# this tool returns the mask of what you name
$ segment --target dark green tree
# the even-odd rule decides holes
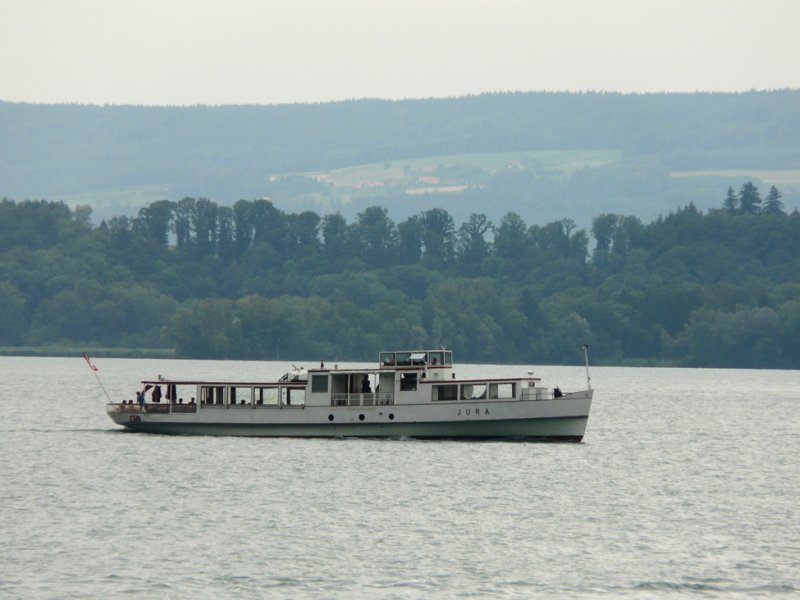
[[[613,249],[615,253],[623,255],[628,253],[633,247],[640,247],[644,236],[644,227],[641,221],[637,217],[631,216],[627,216],[619,218],[614,234]]]
[[[782,194],[774,184],[770,189],[768,194],[764,202],[764,205],[762,211],[764,214],[775,215],[785,215],[784,206],[781,200]]]
[[[492,229],[492,224],[484,214],[477,214],[473,213],[468,220],[460,226],[456,238],[456,255],[461,266],[462,271],[468,274],[475,274],[479,272],[481,263],[489,256],[491,246],[485,237]]]
[[[25,306],[26,302],[25,298],[15,284],[9,281],[4,281],[0,280],[0,314],[0,345],[16,345],[22,341],[25,328]]]
[[[525,255],[530,243],[527,226],[520,216],[512,212],[508,212],[502,219],[500,225],[496,228],[493,247],[496,255],[501,258],[511,261],[518,260]]]
[[[613,214],[602,214],[592,219],[592,234],[596,241],[596,250],[605,251],[610,250],[613,241],[620,221],[620,216]]]
[[[422,237],[424,249],[423,261],[432,266],[441,267],[450,263],[454,256],[455,225],[452,217],[445,209],[435,208],[423,212],[419,216],[419,222],[422,227]]]
[[[319,235],[320,231],[320,217],[315,213],[311,211],[305,211],[299,214],[286,215],[286,221],[291,233],[291,240],[294,245],[294,254],[299,257],[313,257],[318,255],[321,247]]]
[[[168,236],[174,215],[175,203],[168,200],[159,200],[139,210],[138,215],[138,222],[142,225],[146,237],[162,248],[166,248],[168,241]]]
[[[229,264],[235,259],[236,255],[235,224],[235,214],[233,208],[225,206],[219,206],[217,213],[217,254],[225,264]]]
[[[191,248],[193,244],[192,229],[192,221],[195,210],[196,199],[189,197],[185,197],[176,204],[174,208],[174,216],[172,222],[172,226],[176,236],[176,245],[179,250],[187,250]]]
[[[728,187],[726,198],[723,204],[724,210],[729,214],[735,214],[738,212],[739,202],[733,187]]]
[[[331,261],[336,261],[346,257],[348,249],[347,224],[345,219],[338,211],[337,213],[326,215],[322,220],[322,242],[324,255]]]
[[[253,215],[252,206],[250,202],[242,199],[237,201],[233,206],[234,237],[235,241],[236,256],[240,258],[252,244],[254,232]]]
[[[422,256],[423,236],[421,220],[419,216],[414,215],[404,221],[400,222],[397,228],[398,232],[398,259],[403,264],[414,264],[419,262]]]
[[[740,212],[744,214],[757,214],[760,210],[761,204],[761,200],[759,192],[756,186],[752,182],[748,182],[742,185],[739,195],[739,202]]]
[[[277,250],[283,241],[278,231],[283,227],[283,213],[274,207],[271,201],[264,199],[259,199],[251,202],[251,221],[253,229],[253,245],[266,243],[271,245]]]
[[[195,243],[196,250],[200,256],[206,256],[215,254],[216,250],[217,234],[217,222],[218,206],[210,200],[205,198],[201,198],[196,201],[191,218],[192,229],[194,233]]]
[[[388,215],[388,209],[377,206],[371,206],[358,215],[356,223],[352,226],[352,238],[354,246],[358,249],[358,255],[367,265],[383,267],[388,265],[395,258],[397,247],[397,233],[395,225]]]

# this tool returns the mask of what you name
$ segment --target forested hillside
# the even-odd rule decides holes
[[[587,215],[611,211],[651,219],[692,201],[702,208],[710,208],[715,189],[741,185],[760,171],[788,170],[795,174],[782,178],[787,206],[800,206],[800,90],[770,92],[673,94],[539,93],[491,94],[460,98],[393,101],[363,100],[311,105],[162,107],[0,104],[0,194],[20,201],[29,198],[67,199],[69,206],[90,203],[101,218],[129,214],[157,199],[207,195],[226,206],[241,198],[269,198],[285,211],[341,212],[351,220],[370,205],[385,206],[397,221],[433,207],[445,208],[460,221],[479,211],[498,222],[509,209],[538,225],[567,216],[579,222]],[[436,173],[423,176],[465,186],[463,192],[408,196],[408,187],[385,186],[383,179],[361,181],[346,189],[329,186],[320,173],[353,165],[398,163],[427,156]],[[598,164],[541,162],[539,152],[612,150],[616,159]],[[478,160],[469,173],[446,157],[519,152],[503,169],[488,168]],[[673,174],[688,171],[694,176],[688,181]]]
[[[633,216],[598,214],[586,230],[567,219],[532,226],[512,212],[495,223],[479,212],[458,223],[442,208],[429,209],[395,223],[383,207],[370,206],[349,223],[341,214],[285,213],[266,200],[239,200],[231,208],[203,198],[153,202],[132,218],[121,216],[93,225],[88,206],[71,210],[62,202],[2,200],[0,210],[0,344],[7,346],[61,344],[89,347],[170,347],[180,356],[207,358],[373,359],[384,347],[445,346],[455,349],[460,360],[521,363],[573,363],[580,343],[590,343],[595,359],[607,364],[632,362],[705,366],[799,368],[800,360],[800,212],[785,213],[778,188],[763,192],[749,182],[737,190],[719,191],[716,210],[700,211],[693,204],[647,223]]]

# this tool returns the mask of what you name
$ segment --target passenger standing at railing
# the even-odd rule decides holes
[[[363,379],[362,380],[362,393],[371,393],[371,386],[367,375],[364,375]]]
[[[145,403],[145,399],[144,392],[142,391],[137,391],[137,402],[141,408],[142,407],[143,407]]]

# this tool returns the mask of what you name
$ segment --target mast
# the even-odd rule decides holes
[[[583,351],[585,360],[586,375],[587,379],[587,389],[591,390],[591,379],[589,373],[588,347],[588,344],[583,343],[581,347]]]

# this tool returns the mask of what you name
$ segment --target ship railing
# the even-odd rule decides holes
[[[195,413],[197,410],[197,404],[176,404],[175,403],[147,403],[143,405],[136,403],[112,403],[108,406],[114,407],[117,412],[127,414],[136,414],[140,413],[157,414],[184,413]]]
[[[365,406],[375,406],[390,405],[394,404],[393,394],[389,392],[377,392],[375,393],[336,393],[332,395],[331,402],[331,406],[348,406],[352,407]]]

